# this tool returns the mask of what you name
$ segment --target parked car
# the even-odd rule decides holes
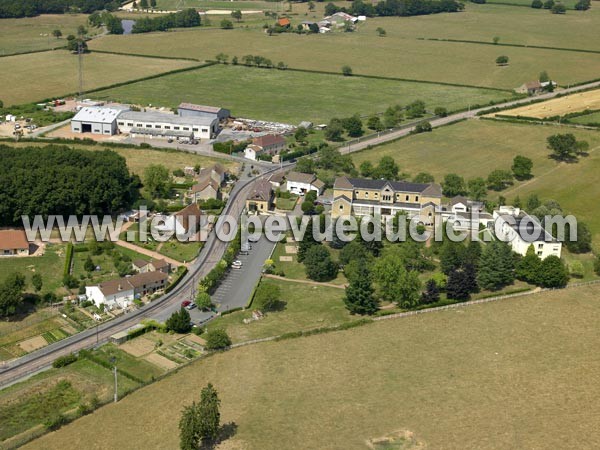
[[[242,267],[243,263],[241,261],[237,260],[232,263],[232,268],[236,269],[240,269]]]
[[[194,303],[190,302],[185,308],[188,310],[191,310],[196,308],[198,306]]]
[[[191,303],[191,301],[190,300],[186,300],[181,303],[181,305],[182,307],[187,308]]]

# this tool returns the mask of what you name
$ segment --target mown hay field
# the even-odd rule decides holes
[[[600,413],[600,357],[596,349],[600,343],[597,331],[600,310],[598,286],[542,294],[477,306],[381,322],[347,331],[243,347],[199,361],[160,381],[36,441],[25,447],[50,449],[103,448],[176,448],[178,444],[178,423],[182,407],[199,398],[201,387],[212,381],[222,401],[222,422],[235,422],[238,430],[223,448],[274,449],[320,448],[327,449],[367,449],[366,440],[385,436],[400,430],[408,430],[432,449],[581,448],[599,447],[600,434],[594,418]]]

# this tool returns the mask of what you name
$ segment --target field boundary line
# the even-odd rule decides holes
[[[596,54],[600,54],[599,50],[569,48],[561,47],[554,47],[535,45],[531,45],[511,43],[497,43],[473,40],[466,40],[447,38],[423,38],[417,40],[423,40],[437,42],[462,43],[470,44],[512,47],[530,49],[548,50],[559,51],[575,52]]]
[[[111,51],[101,50],[90,50],[91,54],[95,53],[104,54],[111,54],[125,56],[138,57],[159,59],[170,60],[176,60],[198,62],[203,62],[203,60],[195,58],[183,57],[167,56],[144,54],[136,54],[132,53]]]

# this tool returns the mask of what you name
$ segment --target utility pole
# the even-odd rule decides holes
[[[113,368],[114,376],[114,403],[117,403],[118,399],[118,384],[117,373],[117,369],[116,364]]]

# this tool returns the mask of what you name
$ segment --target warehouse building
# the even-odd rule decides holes
[[[73,118],[71,122],[71,130],[75,133],[86,133],[106,135],[113,135],[117,133],[117,117],[123,112],[124,108],[114,108],[92,106],[88,107],[83,107]]]
[[[117,123],[119,131],[123,133],[128,133],[135,137],[142,136],[166,138],[207,139],[211,139],[218,133],[219,127],[219,122],[216,116],[202,116],[182,117],[178,115],[151,111],[147,112],[126,111],[119,115]]]
[[[218,107],[199,105],[188,103],[181,103],[178,108],[178,114],[182,117],[216,117],[219,121],[224,120],[230,117],[230,110]]]

